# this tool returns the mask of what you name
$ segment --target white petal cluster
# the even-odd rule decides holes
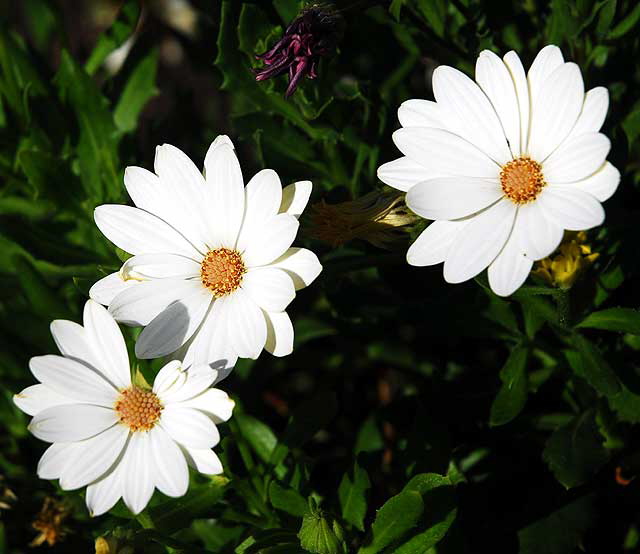
[[[600,86],[585,92],[580,69],[575,63],[565,61],[559,48],[551,45],[541,50],[526,74],[518,55],[512,51],[501,58],[489,51],[481,52],[476,62],[476,82],[454,68],[442,65],[433,72],[434,101],[408,100],[399,107],[398,115],[402,128],[393,133],[393,141],[404,156],[380,167],[377,174],[383,182],[407,193],[406,204],[420,216],[433,221],[408,250],[407,259],[411,265],[426,266],[444,262],[444,277],[447,282],[458,283],[472,278],[487,268],[491,288],[498,295],[506,296],[518,289],[526,279],[534,262],[551,254],[559,246],[564,230],[587,230],[604,222],[603,202],[615,192],[620,180],[619,171],[606,160],[610,147],[609,139],[599,132],[608,110],[608,91]],[[535,174],[532,168],[538,168],[543,186],[538,190],[518,179]],[[506,192],[504,182],[521,188],[529,195],[524,202]],[[524,174],[508,174],[515,159],[531,164]]]
[[[116,272],[102,279],[91,288],[90,297],[105,305],[117,321],[130,325],[145,327],[136,344],[136,355],[143,359],[172,355],[188,364],[211,364],[221,372],[230,370],[238,357],[257,358],[263,348],[277,356],[289,354],[293,347],[293,326],[285,310],[298,290],[310,284],[323,269],[314,253],[306,249],[290,247],[299,228],[298,218],[307,204],[312,186],[309,181],[297,182],[283,189],[277,173],[268,169],[258,172],[245,186],[234,148],[228,137],[220,135],[209,148],[204,163],[204,175],[182,151],[170,145],[157,147],[153,173],[138,167],[128,167],[125,173],[125,186],[136,207],[120,205],[102,205],[95,210],[95,223],[111,242],[133,256]],[[224,253],[236,256],[236,265],[229,269],[230,282],[215,272]],[[206,276],[208,255],[214,260],[211,271],[227,290],[226,294],[215,294]]]
[[[51,332],[62,355],[48,355],[31,358],[29,369],[40,383],[29,387],[14,396],[14,403],[33,418],[28,428],[39,439],[52,443],[38,463],[38,476],[44,479],[58,479],[62,490],[72,490],[87,486],[86,501],[91,515],[99,515],[111,509],[121,497],[132,512],[137,514],[147,505],[155,488],[172,498],[184,495],[189,487],[188,465],[205,474],[222,473],[222,464],[211,448],[220,441],[216,424],[230,419],[234,403],[223,391],[211,387],[219,374],[205,365],[184,369],[179,361],[171,361],[160,370],[150,392],[132,386],[128,355],[124,339],[115,321],[100,304],[89,299],[84,308],[84,327],[71,321],[57,320],[51,323]],[[148,399],[146,404],[139,401],[122,408],[122,397],[132,391]],[[140,413],[146,426],[142,431],[131,424]]]

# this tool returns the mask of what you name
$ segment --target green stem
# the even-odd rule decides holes
[[[142,511],[141,513],[136,516],[136,519],[141,526],[145,529],[155,529],[155,526],[150,516],[146,511]]]
[[[570,327],[572,317],[571,314],[571,308],[570,289],[560,289],[557,295],[555,295],[557,305],[558,323],[563,327]]]

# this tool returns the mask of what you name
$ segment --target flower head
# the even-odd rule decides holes
[[[66,504],[51,497],[45,497],[42,508],[32,523],[32,527],[40,533],[31,541],[30,546],[34,547],[46,543],[51,546],[63,540],[68,531],[64,526],[64,522],[70,514],[69,508]]]
[[[481,51],[476,64],[476,82],[452,67],[440,66],[433,73],[433,88],[436,101],[408,100],[399,107],[398,116],[402,127],[393,134],[393,141],[405,156],[379,167],[378,176],[384,182],[407,193],[406,202],[410,209],[426,219],[434,220],[408,250],[407,259],[411,265],[426,266],[444,262],[444,279],[451,283],[459,283],[472,278],[487,268],[490,286],[496,294],[506,296],[518,289],[529,275],[533,263],[550,255],[560,244],[564,230],[581,231],[600,225],[605,218],[602,203],[616,191],[620,178],[619,171],[606,160],[610,147],[609,139],[599,132],[608,110],[608,91],[602,86],[585,92],[581,72],[575,63],[565,61],[559,48],[549,45],[540,51],[526,74],[518,55],[512,50],[501,59],[491,51]]]
[[[543,259],[536,262],[532,274],[542,278],[550,285],[563,289],[569,289],[586,269],[599,257],[599,253],[593,253],[589,244],[586,244],[586,232],[566,232],[563,240],[556,254]]]
[[[340,15],[325,6],[315,5],[304,9],[300,15],[288,26],[282,38],[268,51],[255,57],[264,62],[265,68],[256,71],[256,81],[262,81],[280,75],[286,72],[289,76],[289,83],[285,95],[287,97],[291,96],[302,78],[306,77],[313,79],[317,77],[317,66],[320,58],[329,55],[334,51],[342,31],[342,19]]]
[[[87,485],[86,502],[92,515],[99,515],[109,510],[121,497],[132,513],[139,513],[147,504],[156,488],[168,496],[179,497],[186,493],[188,485],[188,465],[205,474],[222,473],[221,462],[211,449],[220,440],[216,424],[229,419],[234,404],[223,391],[209,387],[218,379],[218,372],[207,366],[184,368],[179,361],[171,361],[159,371],[152,388],[148,390],[132,383],[126,345],[116,322],[100,304],[90,299],[84,308],[84,327],[66,320],[56,320],[51,325],[52,335],[62,355],[46,355],[30,359],[30,370],[40,383],[29,387],[14,396],[14,402],[20,409],[33,417],[28,429],[39,439],[52,443],[38,463],[38,476],[44,479],[58,479],[62,490],[73,490]]]
[[[373,191],[358,199],[337,204],[328,204],[323,201],[312,206],[312,216],[313,228],[311,234],[316,238],[324,241],[335,247],[354,239],[360,239],[365,240],[378,247],[388,249],[400,239],[404,238],[409,225],[415,222],[418,218],[407,209],[404,200],[404,195],[394,191]]]
[[[257,358],[263,348],[278,356],[289,354],[293,346],[293,327],[285,310],[298,290],[310,284],[320,274],[321,266],[315,254],[303,248],[290,248],[299,228],[298,218],[307,204],[312,185],[309,181],[297,182],[283,189],[277,174],[268,168],[259,172],[244,186],[241,170],[231,142],[227,136],[220,136],[211,145],[204,161],[205,177],[184,153],[170,145],[159,146],[156,151],[155,174],[138,167],[128,167],[125,173],[125,185],[136,206],[104,205],[95,210],[95,220],[102,233],[117,246],[132,255],[118,272],[105,277],[92,287],[89,296],[109,307],[110,312],[119,322],[145,327],[136,344],[136,355],[140,358],[154,358],[172,354],[186,364],[214,364],[222,376],[228,373],[239,356]]]

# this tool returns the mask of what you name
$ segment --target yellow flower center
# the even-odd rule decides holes
[[[219,248],[209,252],[202,261],[201,272],[201,280],[204,286],[210,289],[217,298],[228,294],[236,290],[239,286],[246,271],[245,265],[239,252],[226,248]]]
[[[509,162],[502,167],[500,174],[500,180],[503,192],[510,200],[517,204],[524,204],[535,200],[543,188],[546,184],[542,171],[541,165],[535,161],[527,157],[522,157]]]
[[[118,414],[120,422],[126,425],[133,431],[147,431],[151,429],[159,419],[163,408],[162,404],[156,394],[151,391],[132,386],[130,388],[122,390],[120,396],[116,402],[115,409]]]

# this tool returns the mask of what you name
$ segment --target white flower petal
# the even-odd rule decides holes
[[[103,476],[111,467],[121,454],[129,435],[129,429],[123,425],[115,425],[91,438],[74,443],[75,449],[68,457],[68,461],[60,477],[60,487],[64,490],[73,490],[87,485]]]
[[[241,287],[251,298],[258,306],[267,311],[278,312],[284,311],[289,304],[295,297],[295,290],[292,280],[286,272],[281,269],[268,266],[267,267],[251,268],[243,277]]]
[[[273,355],[279,357],[285,356],[291,354],[293,350],[294,332],[293,326],[290,318],[286,312],[273,312],[269,313],[264,311],[263,312],[267,326],[267,336],[264,348]]]
[[[233,349],[229,340],[225,321],[221,316],[222,302],[214,301],[200,327],[189,341],[173,354],[174,358],[184,360],[184,367],[206,364],[218,373],[215,381],[220,381],[228,376],[237,360],[237,354]]]
[[[435,99],[445,112],[448,128],[459,134],[482,151],[496,162],[502,165],[510,160],[511,156],[505,136],[495,111],[488,99],[477,84],[463,73],[449,66],[440,66],[435,69],[432,82]]]
[[[543,165],[542,170],[547,182],[555,184],[573,182],[583,179],[597,171],[605,161],[611,146],[609,139],[601,133],[586,133],[567,140],[547,158]]]
[[[293,280],[295,290],[299,290],[308,286],[315,280],[322,270],[322,266],[317,257],[312,251],[303,248],[291,247],[284,254],[272,262],[268,267],[279,268],[287,272]]]
[[[51,444],[43,454],[38,463],[37,470],[38,477],[42,479],[49,480],[58,479],[63,472],[70,458],[77,449],[77,443],[72,443],[59,442]]]
[[[511,232],[516,211],[516,205],[505,198],[471,219],[457,235],[451,247],[444,265],[444,279],[450,283],[459,283],[475,277],[493,261],[502,249]]]
[[[402,103],[398,110],[398,119],[402,127],[424,127],[447,128],[445,115],[442,111],[442,109],[436,102],[420,99],[409,99]]]
[[[201,473],[209,475],[217,475],[223,473],[223,467],[221,462],[217,455],[210,449],[198,449],[181,446],[181,448],[187,460],[188,464]]]
[[[113,405],[118,395],[117,390],[101,376],[87,366],[75,360],[55,355],[45,355],[31,358],[29,364],[30,369],[33,374],[40,382],[61,395],[69,397],[79,401],[108,407]]]
[[[169,279],[180,279],[199,278],[201,268],[201,264],[191,258],[175,254],[168,254],[142,254],[131,257],[124,264],[120,272],[125,279],[130,280]]]
[[[499,166],[474,145],[458,135],[442,129],[430,128],[400,128],[393,133],[393,141],[402,153],[429,170],[433,176],[460,176],[484,178],[497,178],[499,171]]]
[[[419,236],[409,248],[407,255],[407,261],[410,265],[417,266],[429,266],[444,262],[447,256],[455,238],[460,230],[466,225],[467,221],[449,221],[443,220],[432,222]]]
[[[543,81],[537,98],[532,95],[532,108],[528,150],[529,155],[535,160],[541,163],[563,142],[575,124],[584,102],[584,85],[579,67],[574,63],[569,62],[560,66]]]
[[[560,50],[556,45],[548,45],[539,51],[530,68],[527,77],[531,100],[532,107],[537,100],[546,81],[553,72],[564,63],[564,59]]]
[[[94,436],[115,424],[118,419],[115,410],[108,408],[87,404],[74,404],[57,406],[46,409],[36,414],[29,425],[29,429],[34,436],[47,442],[69,442],[82,440]]]
[[[180,360],[172,360],[163,366],[155,377],[152,390],[155,394],[160,396],[174,387],[179,388],[186,381],[187,375]]]
[[[298,220],[294,217],[286,213],[281,213],[268,220],[260,230],[252,235],[251,240],[247,242],[246,250],[241,251],[242,257],[245,264],[249,268],[268,264],[283,254],[291,245],[297,233],[299,226]]]
[[[493,292],[500,296],[508,296],[517,290],[526,280],[531,270],[533,264],[533,260],[525,256],[521,246],[518,235],[514,227],[514,230],[500,253],[492,263],[488,266],[488,277],[490,286]]]
[[[568,138],[577,137],[586,133],[597,133],[601,128],[605,120],[609,105],[609,97],[608,90],[604,87],[595,87],[586,93],[583,105],[582,110]]]
[[[199,410],[210,416],[217,425],[230,419],[235,403],[224,391],[218,389],[210,388],[200,394],[181,403],[181,407],[191,408]]]
[[[239,234],[236,248],[242,252],[246,249],[253,235],[260,232],[268,220],[278,214],[282,198],[282,188],[280,180],[276,172],[268,168],[257,173],[248,183],[245,190],[245,212],[242,227]]]
[[[124,280],[119,271],[110,274],[96,282],[89,290],[89,294],[90,298],[101,304],[108,306],[119,293],[138,283],[136,280]]]
[[[267,331],[266,321],[260,308],[242,289],[238,289],[229,297],[218,300],[225,300],[223,315],[228,325],[229,338],[234,349],[240,357],[256,359],[259,355],[266,343]]]
[[[577,231],[590,229],[603,223],[605,216],[604,210],[601,204],[595,197],[573,185],[547,185],[537,199],[544,211],[546,217],[564,229]]]
[[[50,325],[50,331],[59,350],[63,356],[97,367],[96,356],[88,340],[86,330],[80,325],[74,322],[65,320],[54,320]]]
[[[200,213],[202,204],[190,196],[191,192],[196,192],[196,198],[202,198],[204,191],[204,180],[197,169],[184,153],[168,145],[156,148],[156,161],[163,173],[163,179],[143,168],[130,166],[125,169],[124,182],[130,196],[136,206],[160,218],[176,229],[183,235],[201,252],[207,252]],[[169,167],[174,156],[176,160],[176,169]],[[180,166],[186,166],[183,171]]]
[[[125,388],[131,384],[130,369],[127,349],[121,331],[113,318],[105,308],[93,300],[88,300],[85,304],[83,318],[87,341],[95,355],[96,368],[117,388]]]
[[[188,238],[193,240],[193,244],[202,250],[206,240],[208,231],[206,213],[203,209],[203,204],[206,192],[205,181],[201,172],[187,155],[179,149],[169,144],[164,144],[157,147],[154,163],[154,169],[159,178],[159,182],[163,190],[165,212],[170,218],[165,220],[172,225]]]
[[[420,183],[411,189],[406,196],[406,204],[411,210],[425,219],[438,220],[444,219],[449,220],[462,218],[482,210],[503,196],[503,192],[497,181],[491,182],[487,180],[459,177],[439,177]]]
[[[152,496],[155,484],[152,472],[154,468],[150,445],[151,439],[149,433],[132,433],[121,463],[126,464],[126,468],[123,472],[123,500],[125,504],[133,514],[138,514],[145,508]]]
[[[306,207],[312,191],[312,181],[297,181],[285,187],[282,192],[282,200],[279,209],[279,213],[286,213],[295,217],[298,219]]]
[[[13,396],[14,404],[21,410],[29,415],[34,415],[39,412],[54,406],[77,403],[77,401],[65,395],[59,393],[47,386],[42,384],[37,384],[28,387]]]
[[[169,405],[164,408],[160,423],[161,427],[177,442],[184,446],[202,449],[214,447],[219,441],[219,433],[216,427],[210,418],[198,410],[188,408],[184,408],[178,405]]]
[[[180,232],[158,217],[141,209],[124,205],[101,205],[96,208],[94,214],[95,223],[107,239],[126,252],[133,254],[158,253],[174,253],[198,259],[201,255],[198,251]]]
[[[114,465],[113,470],[105,475],[102,479],[91,484],[87,487],[86,496],[86,502],[90,515],[93,517],[99,516],[109,511],[115,505],[122,495],[124,483],[124,473],[126,469],[121,461]]]
[[[540,260],[550,255],[559,245],[563,236],[563,228],[545,217],[544,210],[538,202],[533,202],[519,206],[513,232],[518,238],[520,251],[531,260]]]
[[[202,321],[208,309],[213,297],[210,291],[197,282],[191,292],[170,305],[153,319],[145,328],[137,339],[135,347],[136,357],[143,359],[157,358],[167,355],[181,347],[194,333]]]
[[[503,60],[508,69],[514,84],[518,101],[518,111],[520,119],[520,151],[516,152],[513,146],[511,146],[514,156],[520,156],[525,154],[529,137],[529,115],[531,111],[531,107],[529,97],[529,85],[518,54],[512,50],[504,55]]]
[[[199,280],[185,280],[163,279],[142,282],[137,286],[131,288],[116,296],[109,308],[109,313],[118,321],[127,325],[140,326],[147,325],[170,305],[205,288]]]
[[[233,148],[225,141],[218,141],[211,145],[206,155],[204,164],[206,179],[206,199],[207,219],[209,223],[209,239],[208,243],[211,248],[225,247],[234,249],[243,218],[245,205],[244,190],[244,184],[240,166]]]
[[[185,457],[178,446],[160,426],[155,426],[149,433],[150,447],[150,451],[152,459],[155,464],[155,469],[153,476],[156,487],[164,494],[171,497],[178,497],[182,496],[187,492],[189,481],[188,468]]]
[[[398,190],[405,192],[418,183],[437,176],[436,172],[431,171],[422,165],[412,160],[406,156],[384,164],[378,168],[377,173],[378,178],[384,183]]]
[[[520,120],[519,105],[514,82],[509,70],[503,61],[495,54],[487,49],[479,54],[476,64],[476,80],[491,102],[498,116],[510,147],[512,154],[518,157],[520,152]]]
[[[162,402],[166,405],[174,403],[181,403],[200,394],[211,386],[216,380],[218,375],[216,370],[206,365],[196,365],[189,368],[186,372],[186,379],[168,390],[159,395]]]
[[[601,168],[590,176],[583,180],[571,184],[586,192],[591,194],[601,202],[603,202],[610,198],[616,190],[620,182],[620,173],[610,162],[605,162]]]

